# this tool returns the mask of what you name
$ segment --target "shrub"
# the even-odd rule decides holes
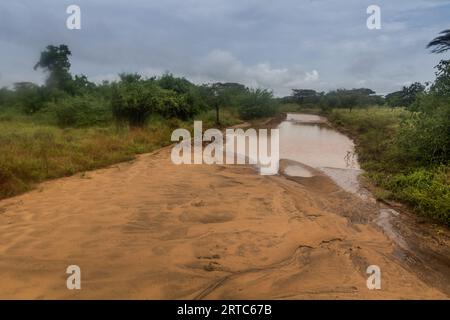
[[[390,191],[386,197],[406,202],[419,213],[450,225],[450,184],[448,164],[449,157],[450,123],[450,109],[447,102],[438,97],[423,95],[417,101],[421,104],[416,106],[421,112],[412,112],[400,109],[375,108],[355,110],[357,112],[346,112],[342,110],[333,110],[329,117],[330,122],[349,131],[356,137],[358,157],[363,168],[367,171],[370,178],[379,186]]]
[[[246,120],[249,119],[267,117],[274,115],[277,111],[277,106],[276,102],[273,97],[273,93],[269,91],[261,89],[257,89],[255,90],[249,90],[249,92],[241,98],[240,103],[240,107],[239,112],[241,117]]]
[[[103,99],[93,95],[84,95],[82,96],[71,96],[48,104],[48,110],[55,115],[57,123],[60,127],[83,127],[97,125],[104,125],[111,121],[112,117],[112,114],[107,102],[103,100]]]
[[[120,121],[125,121],[134,126],[143,126],[152,114],[159,114],[167,118],[176,117],[185,120],[192,116],[198,111],[191,96],[178,94],[175,91],[163,89],[153,82],[145,81],[137,81],[132,83],[124,82],[115,85],[113,91],[111,104],[113,113],[116,119]]]
[[[394,198],[404,201],[410,204],[419,212],[425,215],[441,221],[450,226],[450,185],[448,168],[440,167],[432,170],[420,168],[408,174],[400,174],[394,176],[383,183],[384,187],[394,192]]]
[[[45,88],[42,88],[32,83],[25,82],[15,83],[15,94],[17,98],[17,102],[26,114],[32,114],[38,111],[43,108],[47,100],[47,96]]]
[[[402,122],[400,129],[394,142],[397,147],[397,159],[400,161],[406,161],[416,166],[422,165],[427,166],[433,165],[448,164],[450,157],[450,102],[446,97],[438,96],[434,94],[426,94],[417,99],[413,106],[418,112],[412,113],[410,117]]]

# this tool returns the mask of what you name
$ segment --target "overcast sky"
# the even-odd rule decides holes
[[[431,54],[424,48],[440,31],[450,28],[450,1],[446,0],[229,0],[71,0],[3,0],[0,4],[0,86],[10,85],[17,81],[43,82],[43,72],[32,70],[41,52],[48,44],[68,44],[71,50],[72,74],[86,74],[92,81],[114,80],[119,72],[138,72],[148,76],[157,75],[167,71],[184,76],[195,82],[227,81],[240,82],[253,87],[271,88],[278,95],[288,95],[293,87],[326,90],[338,88],[369,87],[380,93],[392,92],[414,81],[433,80],[433,67],[441,59],[449,56]],[[380,5],[382,15],[382,30],[369,30],[366,25],[367,7],[372,4]],[[66,9],[71,3],[81,7],[81,30],[66,29]]]

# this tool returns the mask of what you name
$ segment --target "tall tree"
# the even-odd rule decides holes
[[[427,47],[428,48],[434,47],[433,51],[431,52],[438,53],[442,53],[448,50],[450,50],[450,29],[448,29],[441,32],[440,35],[430,42]]]
[[[46,84],[49,88],[55,88],[67,91],[69,88],[72,77],[69,71],[71,66],[69,59],[71,52],[67,45],[62,45],[56,46],[50,45],[46,47],[46,50],[42,51],[39,60],[34,67],[35,70],[41,68],[48,72],[48,76]]]

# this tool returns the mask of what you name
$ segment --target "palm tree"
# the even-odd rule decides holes
[[[434,53],[442,53],[448,50],[450,50],[450,29],[448,29],[441,32],[440,31],[440,36],[437,37],[428,44],[427,48],[434,47],[436,47],[431,51]]]

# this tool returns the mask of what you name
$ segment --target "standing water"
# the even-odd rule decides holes
[[[318,116],[305,114],[287,114],[286,120],[280,123],[278,127],[280,131],[280,159],[285,159],[294,161],[298,164],[292,165],[288,165],[284,170],[284,174],[291,176],[309,178],[315,175],[310,168],[318,170],[324,173],[332,179],[341,188],[358,196],[364,200],[372,202],[377,202],[370,193],[359,185],[358,178],[361,171],[355,152],[355,147],[353,141],[346,136],[332,129],[326,125],[326,119]],[[387,235],[403,249],[408,249],[408,245],[404,239],[394,228],[391,221],[394,217],[400,214],[391,208],[385,208],[380,210],[378,217],[375,221],[386,233]],[[302,166],[303,164],[309,167]]]
[[[346,136],[326,126],[326,119],[315,115],[301,114],[287,114],[286,120],[280,123],[278,127],[280,131],[280,158],[294,161],[300,163],[297,165],[289,165],[285,168],[284,173],[291,176],[310,177],[314,174],[301,164],[305,165],[323,172],[333,180],[338,185],[345,190],[366,198],[365,194],[361,189],[358,182],[358,176],[361,172],[354,150],[354,143]]]

